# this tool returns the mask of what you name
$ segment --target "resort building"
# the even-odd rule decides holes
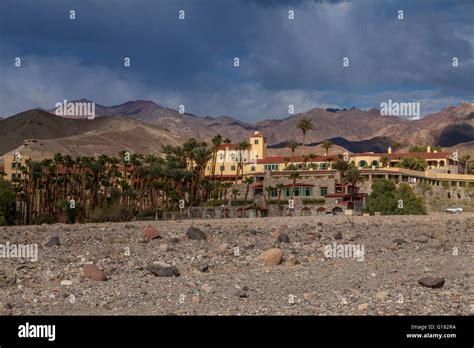
[[[428,147],[427,152],[405,153],[393,153],[389,147],[386,153],[375,153],[371,152],[354,154],[344,153],[334,156],[307,155],[293,156],[267,156],[267,144],[264,136],[257,131],[249,138],[248,147],[241,149],[238,144],[222,144],[219,149],[214,169],[211,160],[206,169],[206,176],[219,180],[231,182],[239,189],[238,198],[255,201],[267,206],[281,202],[286,206],[289,199],[293,200],[297,207],[311,209],[321,212],[330,210],[340,212],[348,210],[362,211],[366,195],[370,193],[372,180],[379,178],[383,178],[400,182],[406,182],[413,185],[418,183],[447,188],[474,188],[474,175],[461,174],[461,163],[455,160],[452,153],[433,151]],[[349,184],[344,184],[339,172],[331,166],[337,159],[343,159],[355,165],[359,169],[363,180],[354,187]],[[426,161],[427,166],[425,171],[412,170],[399,167],[398,163],[406,158],[420,158]]]
[[[29,160],[29,157],[23,156],[16,156],[13,154],[7,154],[0,158],[0,175],[4,174],[3,175],[4,180],[10,181],[16,178],[21,179],[23,174],[20,168],[26,166],[26,161]]]

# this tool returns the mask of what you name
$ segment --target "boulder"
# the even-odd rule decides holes
[[[282,250],[279,248],[272,248],[262,252],[257,258],[256,260],[260,262],[262,262],[269,265],[277,265],[281,263],[283,254]]]
[[[186,235],[189,239],[196,240],[207,240],[207,236],[205,232],[198,228],[193,226],[192,226],[190,227],[189,227],[186,233]]]
[[[104,272],[97,267],[97,266],[91,264],[84,266],[84,277],[87,278],[98,281],[103,281],[107,280]]]

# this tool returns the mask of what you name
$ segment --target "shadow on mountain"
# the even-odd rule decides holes
[[[457,144],[462,143],[468,142],[474,140],[474,127],[466,123],[461,124],[457,124],[446,127],[440,134],[437,139],[436,144],[445,147],[453,146]]]
[[[376,137],[371,139],[359,141],[349,141],[344,138],[340,137],[336,137],[330,139],[334,144],[342,147],[346,149],[351,152],[357,153],[366,152],[386,152],[388,148],[393,142],[392,138],[384,137]],[[288,142],[282,142],[268,147],[271,148],[275,148],[275,149],[288,147]],[[316,142],[314,143],[306,144],[306,146],[317,146],[323,142]]]

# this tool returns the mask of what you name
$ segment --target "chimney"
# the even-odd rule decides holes
[[[427,153],[431,153],[431,147],[429,144],[427,147]]]
[[[387,152],[389,154],[393,153],[392,152],[392,149],[389,145]]]

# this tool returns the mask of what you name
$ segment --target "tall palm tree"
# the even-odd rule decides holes
[[[294,156],[296,148],[297,150],[298,145],[296,141],[292,140],[287,144],[287,147],[291,150],[291,154],[293,158]],[[293,164],[293,159],[292,161],[292,166]]]
[[[244,182],[246,186],[245,199],[243,200],[247,201],[250,185],[254,182],[254,179],[251,177],[245,177]]]
[[[278,191],[278,196],[277,201],[278,199],[278,206],[280,203],[281,194],[282,190],[286,187],[285,186],[283,183],[278,183],[277,182],[276,187]]]
[[[213,143],[212,150],[212,155],[211,168],[211,172],[210,174],[213,179],[215,174],[215,170],[217,159],[217,153],[221,144],[222,144],[223,140],[221,135],[217,134],[212,139],[212,145]]]
[[[461,156],[459,160],[460,160],[461,163],[463,163],[464,170],[464,174],[467,174],[468,166],[469,160],[470,162],[471,155],[467,154],[465,154]]]
[[[356,190],[357,184],[362,181],[362,177],[360,173],[360,172],[355,165],[351,165],[347,170],[344,175],[344,183],[352,185],[351,186],[351,190],[350,194],[351,198],[351,202],[353,200],[353,196]]]
[[[314,128],[312,121],[309,118],[303,117],[297,121],[296,126],[302,133],[302,140],[303,150],[305,147],[305,141],[306,133]]]
[[[238,161],[235,182],[236,183],[240,172],[240,180],[242,180],[243,176],[243,169],[244,155],[249,146],[249,143],[245,140],[238,144],[236,149],[237,151],[238,158],[237,159]]]
[[[325,155],[327,158],[329,150],[334,145],[332,141],[330,140],[325,140],[322,142],[322,146],[325,150]]]
[[[293,196],[294,196],[296,183],[297,180],[300,176],[298,172],[294,172],[292,173],[291,173],[289,177],[293,180],[292,195]]]
[[[341,181],[342,182],[343,182],[345,173],[348,170],[350,166],[348,162],[347,162],[342,159],[338,159],[333,163],[332,168],[338,171],[339,173],[339,177]]]

